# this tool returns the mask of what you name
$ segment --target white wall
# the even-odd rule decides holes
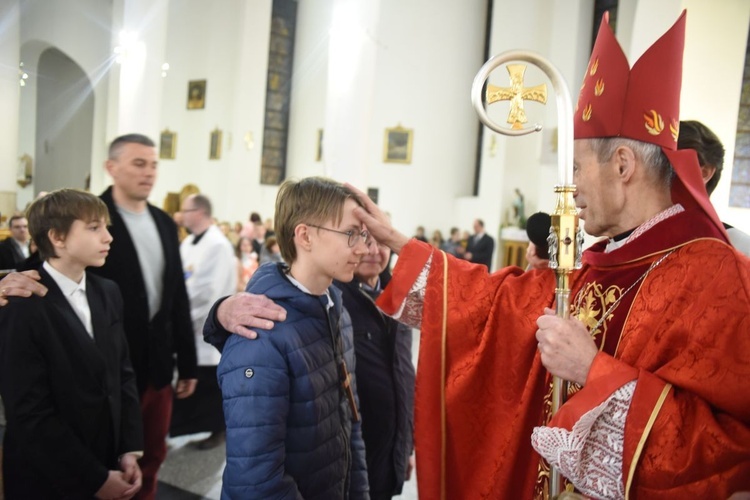
[[[52,45],[68,56],[82,68],[94,87],[94,126],[91,155],[93,159],[92,186],[101,175],[100,162],[106,151],[105,124],[108,105],[108,76],[112,61],[111,57],[109,24],[112,16],[112,3],[96,0],[61,0],[53,2],[42,0],[22,0],[21,4],[20,27],[20,56],[30,77],[21,92],[20,115],[18,123],[18,156],[25,153],[34,156],[36,124],[36,69],[40,54]],[[34,196],[34,184],[18,191],[18,208],[23,208]]]
[[[0,114],[5,117],[0,127],[0,214],[5,217],[12,213],[17,207],[17,186],[16,182],[18,159],[21,155],[17,153],[18,131],[17,121],[13,118],[18,116],[20,107],[19,80],[18,72],[20,41],[19,24],[20,10],[17,0],[9,0],[0,4],[0,18],[4,27],[0,33],[0,97]]]
[[[325,175],[325,157],[320,161],[316,161],[318,130],[325,128],[325,121],[329,44],[329,27],[331,23],[333,0],[306,0],[297,4],[297,27],[295,45],[294,62],[289,129],[289,144],[295,145],[287,150],[287,178],[299,178],[312,175]]]
[[[200,0],[171,1],[167,30],[165,60],[171,66],[164,80],[160,130],[168,128],[178,134],[175,160],[161,159],[159,178],[151,197],[152,202],[160,207],[167,192],[178,192],[187,183],[195,184],[213,200],[215,217],[221,219],[246,221],[251,210],[258,210],[265,216],[270,216],[276,189],[259,185],[265,98],[266,72],[270,26],[271,0],[222,0],[207,2]],[[205,109],[187,110],[188,80],[207,80]],[[210,132],[218,127],[223,133],[222,155],[220,160],[209,160]],[[243,138],[249,131],[253,135],[254,147],[249,151]]]
[[[395,225],[409,235],[417,225],[446,230],[453,225],[468,229],[474,217],[483,217],[491,234],[495,234],[517,186],[527,195],[527,212],[551,210],[557,170],[544,133],[519,139],[495,138],[494,153],[489,153],[493,132],[483,134],[480,196],[471,196],[479,124],[469,101],[470,82],[483,62],[485,1],[367,0],[380,17],[367,36],[378,51],[372,59],[375,69],[372,96],[350,111],[361,129],[367,153],[358,168],[364,187],[378,187],[382,206],[393,213]],[[220,219],[244,220],[251,209],[271,217],[277,187],[259,185],[271,0],[169,0],[163,57],[172,67],[160,85],[162,97],[157,112],[159,130],[166,127],[178,133],[177,159],[163,161],[151,201],[160,206],[166,193],[193,182],[213,199]],[[750,3],[745,0],[727,0],[709,5],[701,0],[640,0],[620,16],[619,37],[629,42],[625,52],[634,53],[652,43],[676,18],[683,6],[689,8],[683,92],[683,117],[703,120],[717,132],[727,147],[727,168],[713,199],[722,218],[749,232],[747,210],[726,208],[745,45],[750,17]],[[119,89],[108,86],[113,42],[127,3],[140,0],[57,0],[22,0],[21,53],[33,59],[46,47],[54,45],[78,63],[94,83],[96,96],[92,189],[97,192],[109,182],[101,169],[107,141],[112,139]],[[574,101],[589,54],[593,0],[531,0],[523,2],[495,2],[490,53],[526,47],[550,58],[566,78]],[[315,162],[317,130],[325,126],[328,88],[329,30],[335,0],[306,0],[299,3],[287,175],[297,177],[326,173],[326,162]],[[413,160],[409,165],[382,162],[384,128],[400,125],[414,129]],[[205,110],[186,110],[187,81],[193,79],[208,80]],[[553,98],[548,105],[526,104],[530,122],[542,121],[549,130],[558,124]],[[222,160],[208,161],[209,134],[216,126],[224,131]],[[25,114],[20,123],[19,151],[33,142],[33,125]],[[498,122],[506,119],[508,106],[496,103],[489,112]],[[526,85],[534,85],[545,80],[537,70],[527,70]],[[507,73],[501,69],[491,77],[492,84],[507,85]],[[253,145],[249,150],[243,137],[251,133]],[[631,20],[637,36],[625,24]],[[21,95],[22,108],[30,94]]]
[[[365,96],[359,105],[350,110],[353,122],[362,128],[369,151],[362,165],[352,165],[352,169],[362,169],[363,188],[378,187],[381,206],[392,213],[394,224],[407,234],[412,234],[417,225],[447,230],[455,218],[454,199],[471,193],[476,150],[477,119],[470,105],[469,94],[471,80],[483,61],[485,1],[449,2],[420,1],[402,2],[381,0],[376,31],[367,33],[371,43],[377,47],[373,100],[368,103]],[[297,176],[326,174],[325,155],[323,163],[314,162],[317,129],[324,127],[327,74],[328,27],[334,2],[327,0],[300,1],[292,104],[290,166],[290,175]],[[385,129],[399,125],[415,130],[411,164],[383,163],[383,146]],[[360,124],[360,112],[369,117],[369,124]]]

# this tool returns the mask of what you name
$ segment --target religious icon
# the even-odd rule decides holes
[[[187,109],[204,109],[205,106],[206,80],[194,80],[188,82],[188,94]]]
[[[407,129],[400,126],[393,128],[388,128],[385,133],[384,156],[383,162],[400,163],[411,163],[413,135],[413,129]]]
[[[162,159],[175,159],[176,150],[177,134],[168,130],[170,129],[166,129],[161,133],[160,138],[159,157]]]
[[[222,131],[217,127],[210,135],[210,147],[209,160],[217,160],[221,158],[221,154],[222,148],[221,149],[222,137]]]

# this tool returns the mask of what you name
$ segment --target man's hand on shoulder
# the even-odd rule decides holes
[[[265,296],[243,292],[230,296],[219,305],[216,315],[218,321],[225,330],[242,336],[251,339],[257,338],[257,333],[252,328],[269,330],[273,328],[275,322],[284,321],[286,317],[286,312],[284,308],[276,304]]]
[[[42,285],[38,282],[41,278],[38,272],[34,270],[20,272],[12,272],[0,280],[0,307],[7,305],[7,297],[12,296],[25,297],[29,297],[33,294],[40,296],[45,296],[47,292],[47,288]]]

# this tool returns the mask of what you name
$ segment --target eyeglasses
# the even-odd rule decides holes
[[[311,224],[306,224],[309,226],[344,235],[348,236],[348,247],[354,247],[361,240],[363,240],[365,244],[369,244],[370,238],[369,232],[365,230],[358,232],[354,230],[342,231],[332,229],[324,227]]]

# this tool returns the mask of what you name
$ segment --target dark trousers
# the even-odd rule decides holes
[[[169,429],[172,411],[173,389],[170,384],[160,389],[156,389],[150,384],[141,395],[141,409],[143,422],[144,444],[144,455],[139,461],[143,476],[142,488],[135,498],[139,500],[155,500],[158,472],[167,455],[167,448],[166,439]]]
[[[172,417],[169,436],[173,437],[204,432],[218,433],[226,429],[222,406],[223,402],[221,390],[217,381],[216,366],[198,366],[197,373],[198,384],[192,396],[184,399],[174,399]]]

